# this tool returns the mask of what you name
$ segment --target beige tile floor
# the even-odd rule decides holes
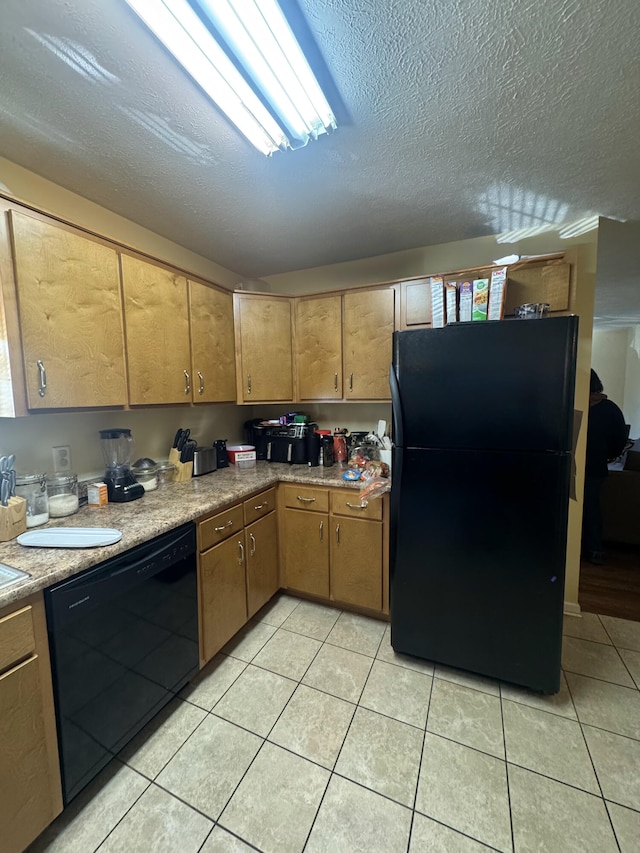
[[[542,697],[514,687],[393,653],[386,624],[281,595],[272,601],[134,741],[125,748],[32,847],[32,851],[149,853],[239,853],[255,849],[269,853],[380,851],[384,853],[478,853],[482,850],[637,853],[640,845],[640,624],[590,614],[566,618],[562,688],[555,697]]]

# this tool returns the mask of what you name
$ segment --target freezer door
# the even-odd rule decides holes
[[[392,390],[393,405],[396,442],[406,447],[568,451],[571,447],[578,318],[573,316],[531,320],[488,321],[453,325],[440,329],[413,330],[395,333]]]
[[[559,690],[570,457],[566,454],[491,452],[411,451],[395,449],[391,503],[391,603],[392,645],[397,651],[550,693]]]

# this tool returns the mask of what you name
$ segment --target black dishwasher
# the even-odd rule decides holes
[[[52,665],[64,803],[68,804],[111,758],[197,673],[199,662],[195,524],[189,523],[44,590]]]

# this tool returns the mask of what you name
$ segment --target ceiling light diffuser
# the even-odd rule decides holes
[[[269,108],[250,86],[187,0],[125,0],[179,61],[190,75],[254,146],[268,156],[278,150],[300,147],[336,126],[335,118],[276,0],[200,0],[198,5],[259,92]]]

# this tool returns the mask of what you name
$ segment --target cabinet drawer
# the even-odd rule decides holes
[[[263,516],[275,509],[276,505],[275,494],[275,487],[261,493],[245,501],[244,502],[244,524],[248,525]]]
[[[376,520],[382,520],[382,500],[378,499],[368,500],[366,507],[360,505],[359,491],[348,489],[343,490],[336,490],[331,492],[331,510],[333,514]]]
[[[309,511],[324,512],[328,512],[329,504],[329,493],[327,489],[321,489],[297,485],[286,485],[284,488],[285,507],[304,509]]]
[[[243,528],[243,507],[239,504],[213,516],[199,523],[198,528],[198,547],[201,552],[206,550],[227,538],[232,534],[241,532]]]
[[[0,620],[0,672],[4,671],[19,661],[24,659],[35,651],[35,641],[31,606],[27,606],[7,615]]]

